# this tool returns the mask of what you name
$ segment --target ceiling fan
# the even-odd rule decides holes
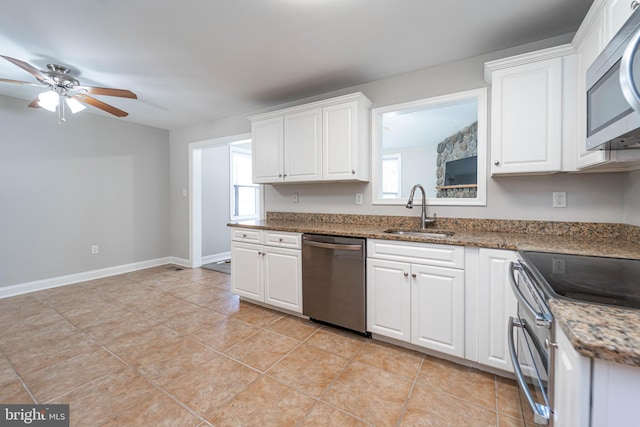
[[[126,117],[128,113],[115,107],[90,96],[87,94],[113,96],[133,99],[137,99],[136,94],[128,90],[80,85],[79,80],[72,76],[69,68],[55,64],[47,64],[47,70],[40,70],[25,62],[8,56],[0,55],[3,58],[31,74],[38,80],[41,84],[23,81],[0,78],[0,82],[13,83],[17,84],[35,86],[48,88],[49,90],[40,94],[28,106],[34,108],[43,108],[53,112],[58,111],[59,124],[65,122],[65,111],[67,106],[73,114],[86,108],[83,103],[97,108],[118,117]]]

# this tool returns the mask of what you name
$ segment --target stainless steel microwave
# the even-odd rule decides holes
[[[587,99],[587,137],[586,146],[587,150],[609,149],[614,150],[636,148],[640,148],[640,94],[638,87],[640,80],[640,55],[638,55],[640,43],[640,9],[638,7],[589,68],[586,75]]]

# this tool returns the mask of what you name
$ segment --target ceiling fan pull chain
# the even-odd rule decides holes
[[[65,122],[66,122],[65,113],[65,103],[62,95],[59,95],[58,114],[58,124],[61,125]]]

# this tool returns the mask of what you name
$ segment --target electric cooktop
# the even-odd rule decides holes
[[[521,256],[538,282],[542,282],[545,291],[552,297],[623,307],[640,309],[640,260],[564,254],[524,251],[520,251]]]

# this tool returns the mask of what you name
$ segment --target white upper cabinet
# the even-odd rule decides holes
[[[575,149],[576,155],[576,169],[582,169],[606,163],[609,159],[609,151],[597,150],[587,151],[585,142],[587,137],[586,132],[587,126],[586,119],[587,115],[586,106],[586,74],[587,70],[604,47],[606,39],[604,13],[601,8],[597,13],[591,15],[594,19],[586,19],[576,36],[576,45],[579,61],[577,81],[579,90],[577,95],[578,101],[578,120],[577,141]],[[618,0],[613,1],[620,3]]]
[[[284,116],[284,180],[289,182],[304,181],[316,181],[322,178],[322,108],[310,110]]]
[[[323,180],[355,180],[368,181],[369,173],[369,167],[368,148],[365,153],[360,153],[364,149],[358,141],[363,138],[368,139],[368,119],[369,113],[368,109],[360,109],[357,102],[350,102],[323,108]]]
[[[606,41],[610,41],[613,37],[627,20],[638,5],[638,2],[633,0],[607,0],[604,10],[604,21],[606,29]]]
[[[253,181],[256,183],[279,182],[283,181],[283,147],[284,135],[283,116],[252,122],[252,135],[253,141],[260,141],[259,144],[252,144],[252,161]]]
[[[329,181],[369,181],[369,122],[371,102],[362,93],[357,93],[251,117],[252,125],[252,141],[254,165],[254,183],[316,182]]]
[[[636,168],[639,162],[635,156],[629,156],[633,150],[612,151],[604,150],[586,150],[587,109],[586,88],[586,74],[588,69],[597,57],[633,12],[633,1],[627,0],[596,0],[576,33],[573,42],[578,54],[579,60],[578,73],[576,81],[579,89],[577,94],[578,124],[576,144],[573,148],[576,158],[576,170],[594,171],[623,171]]]
[[[562,170],[562,158],[563,126],[575,126],[570,115],[563,120],[563,114],[567,107],[563,89],[563,70],[565,57],[574,54],[573,48],[569,45],[558,47],[490,62],[485,65],[487,81],[491,84],[491,174],[529,174],[558,172]]]

